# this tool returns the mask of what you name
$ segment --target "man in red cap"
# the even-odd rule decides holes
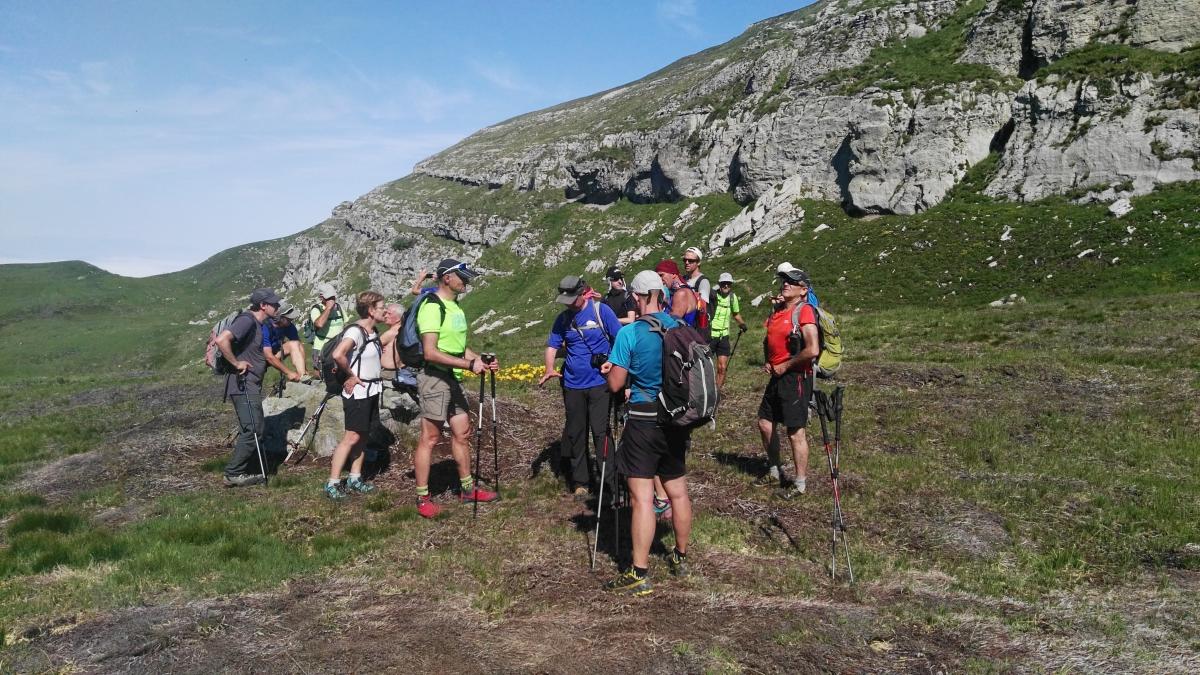
[[[664,301],[670,315],[679,318],[686,320],[686,316],[695,312],[697,305],[695,295],[682,280],[680,271],[677,264],[672,260],[662,260],[656,266],[654,271],[659,275],[664,288]]]

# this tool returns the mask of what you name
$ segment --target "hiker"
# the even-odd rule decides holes
[[[323,492],[330,500],[339,501],[347,499],[351,493],[369,493],[375,490],[375,486],[362,480],[362,470],[365,458],[364,447],[373,427],[379,423],[379,397],[382,390],[381,367],[382,348],[375,326],[384,319],[385,305],[383,296],[373,291],[366,291],[357,295],[355,309],[359,319],[348,326],[335,339],[341,340],[333,349],[332,356],[340,372],[347,374],[341,393],[345,424],[345,434],[332,454],[329,477]],[[343,486],[340,473],[348,461],[350,465],[349,475]]]
[[[266,365],[262,343],[262,323],[277,314],[281,301],[272,289],[262,288],[251,293],[248,310],[240,314],[215,339],[221,355],[234,371],[226,376],[225,395],[232,403],[240,426],[231,457],[224,470],[224,484],[229,487],[239,487],[264,482],[267,467],[259,465],[257,474],[251,472],[251,462],[257,462],[258,440],[265,431],[261,387]]]
[[[278,312],[274,318],[262,324],[262,346],[264,357],[268,364],[280,372],[288,381],[297,382],[307,378],[306,357],[295,323],[301,315],[300,309],[288,304],[281,304]],[[284,358],[290,359],[295,370],[287,367]]]
[[[393,371],[404,367],[397,350],[397,340],[403,325],[404,309],[399,303],[391,303],[386,306],[383,319],[388,328],[380,337],[380,341],[383,348],[381,363],[383,369]]]
[[[696,309],[696,299],[694,295],[683,281],[677,264],[672,260],[662,260],[656,266],[654,270],[660,278],[663,294],[662,306],[671,316],[686,320],[689,315],[694,319],[694,313]]]
[[[626,325],[633,322],[636,317],[636,304],[632,296],[626,288],[623,273],[617,266],[609,266],[605,277],[609,284],[609,290],[602,301],[613,311],[621,325]]]
[[[618,333],[607,367],[607,381],[611,392],[620,393],[628,384],[630,392],[628,416],[617,455],[617,469],[626,479],[632,502],[631,536],[633,549],[632,566],[604,586],[608,590],[642,596],[653,591],[648,577],[649,553],[656,528],[654,501],[654,478],[659,477],[672,503],[671,518],[675,535],[675,546],[667,558],[671,573],[680,577],[688,574],[686,559],[692,519],[691,505],[687,490],[685,457],[690,431],[684,428],[660,424],[658,397],[662,381],[662,338],[651,332],[651,324],[639,319]],[[647,270],[637,273],[630,286],[638,306],[639,317],[653,315],[666,329],[677,325],[679,321],[664,311],[662,281],[658,273]]]
[[[805,301],[815,308],[819,306],[819,301],[813,288],[809,286],[806,296]],[[795,267],[789,262],[784,261],[777,268],[777,275],[782,274],[786,274],[799,269]]]
[[[700,267],[703,259],[703,253],[696,247],[690,247],[685,250],[682,260],[684,264],[684,272],[682,280],[698,294],[699,298],[706,306],[711,304],[713,292],[711,281],[703,274]]]
[[[569,490],[578,502],[588,498],[590,488],[595,488],[591,475],[591,460],[588,455],[587,433],[590,428],[595,450],[599,452],[608,434],[611,397],[600,369],[607,360],[613,340],[622,327],[610,307],[592,297],[591,289],[581,277],[571,275],[563,278],[559,284],[556,302],[567,306],[557,316],[551,328],[544,353],[545,370],[538,384],[542,387],[549,379],[560,378],[565,411],[565,421],[559,458],[566,460],[565,472]],[[561,374],[555,368],[555,359],[561,355],[564,360]],[[610,482],[605,491],[613,494]]]
[[[417,329],[421,337],[425,363],[416,379],[421,410],[421,432],[414,453],[414,467],[418,512],[422,517],[434,518],[441,508],[430,500],[429,478],[433,447],[440,440],[442,423],[447,421],[451,434],[451,451],[458,468],[461,503],[490,502],[500,499],[498,493],[475,486],[469,451],[471,428],[467,401],[461,383],[464,368],[481,376],[487,370],[499,370],[498,360],[494,359],[487,363],[467,347],[468,322],[457,302],[458,297],[478,274],[462,262],[452,259],[443,259],[436,268],[437,290],[421,303],[416,317]]]
[[[763,372],[770,375],[758,412],[758,425],[765,453],[772,458],[772,438],[776,423],[784,424],[793,453],[795,472],[791,485],[781,488],[780,497],[791,498],[804,494],[806,487],[808,445],[805,428],[807,423],[814,382],[813,363],[819,352],[816,312],[806,300],[810,278],[801,270],[794,268],[777,274],[780,284],[781,305],[770,315],[765,324],[767,333],[763,343],[765,359]],[[782,467],[776,464],[769,467],[768,474],[758,481],[759,486],[785,482]],[[792,325],[792,313],[797,304],[801,305],[797,327]]]
[[[723,386],[731,353],[730,331],[732,322],[736,322],[741,333],[747,332],[747,324],[740,314],[740,301],[738,295],[732,292],[733,278],[729,272],[720,274],[717,291],[713,297],[713,310],[710,341],[717,363],[716,385],[719,391]]]
[[[313,362],[315,370],[318,374],[321,372],[320,355],[325,342],[329,339],[341,333],[345,325],[345,317],[341,308],[336,299],[336,292],[332,284],[325,282],[317,286],[318,302],[310,308],[308,320],[313,334]]]

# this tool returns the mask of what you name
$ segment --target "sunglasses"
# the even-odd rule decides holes
[[[685,262],[685,264],[690,263],[694,264],[700,262],[699,259],[695,259],[683,258],[683,262]]]
[[[782,284],[796,286],[806,286],[806,282],[791,279],[786,277],[781,277],[780,280]]]
[[[719,282],[719,286],[724,287],[728,287],[732,285],[732,282]]]

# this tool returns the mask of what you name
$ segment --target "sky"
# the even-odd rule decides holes
[[[123,276],[145,276],[187,268],[231,246],[288,235],[322,222],[336,205],[410,173],[413,165],[478,129],[519,114],[624,84],[682,57],[733,38],[756,21],[799,8],[812,0],[664,0],[587,2],[572,0],[333,2],[197,1],[0,0],[0,264],[81,259]]]

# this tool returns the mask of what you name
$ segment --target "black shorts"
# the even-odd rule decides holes
[[[765,390],[757,415],[759,419],[764,419],[783,424],[790,429],[804,428],[807,424],[813,388],[813,376],[811,372],[807,374],[788,372],[783,375],[771,378]]]
[[[660,426],[657,422],[648,419],[642,420],[631,414],[624,428],[617,451],[617,470],[622,476],[636,478],[652,478],[656,476],[665,481],[681,477],[686,474],[685,457],[691,430]],[[654,410],[657,404],[630,404],[631,413],[639,410]]]
[[[355,432],[365,437],[369,435],[373,427],[379,423],[379,394],[364,399],[342,398],[345,421],[345,430]]]
[[[731,345],[728,334],[724,336],[711,338],[710,345],[714,356],[731,356]]]

